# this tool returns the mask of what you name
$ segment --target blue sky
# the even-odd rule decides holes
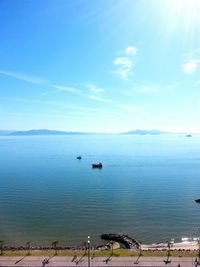
[[[43,128],[72,131],[113,132],[118,132],[138,129],[157,129],[178,132],[200,132],[200,6],[200,0],[74,0],[42,0],[24,0],[12,1],[0,0],[0,129],[22,130]]]

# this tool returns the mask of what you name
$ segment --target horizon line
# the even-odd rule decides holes
[[[200,134],[200,132],[184,131],[176,131],[178,132],[163,130],[155,129],[140,129],[136,128],[136,129],[120,131],[113,132],[107,131],[81,131],[67,130],[53,129],[31,128],[33,129],[21,130],[14,130],[0,129],[0,132],[7,132],[11,133],[18,132],[24,132],[37,131],[41,131],[58,132],[74,133],[87,134],[121,134],[135,132],[139,131],[150,132],[157,131],[159,134],[159,132],[162,134]]]

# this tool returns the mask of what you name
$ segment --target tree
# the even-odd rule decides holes
[[[139,241],[139,245],[138,250],[139,248],[139,254],[135,262],[133,263],[138,264],[139,260],[142,255],[142,242]]]
[[[139,245],[139,257],[143,256],[142,255],[142,242],[140,242]]]
[[[3,241],[5,240],[0,240],[0,255],[3,255],[3,246],[5,242]]]
[[[111,252],[111,256],[113,256],[114,242],[115,241],[110,241]]]
[[[84,255],[88,254],[87,253],[87,242],[84,242],[83,245],[84,251]]]
[[[170,254],[171,242],[167,241],[166,240],[168,250],[167,248],[167,258],[165,262],[166,264],[172,262],[169,260]]]
[[[168,246],[167,255],[169,258],[170,254],[171,242],[167,241],[167,248]]]
[[[59,241],[58,240],[54,240],[53,242],[52,240],[52,246],[55,250],[55,255],[57,255],[57,250],[58,248],[57,247],[59,243]]]
[[[31,242],[29,240],[26,244],[27,250],[27,256],[30,256],[31,254]]]

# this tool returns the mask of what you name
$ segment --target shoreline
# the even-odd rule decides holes
[[[93,253],[90,255],[113,254],[111,255],[117,254],[117,252],[131,256],[131,253],[135,255],[139,253],[140,255],[150,253],[168,253],[172,252],[177,253],[182,252],[193,253],[197,252],[200,253],[200,238],[182,238],[182,242],[174,242],[174,239],[161,243],[143,244],[134,238],[124,234],[109,233],[111,234],[101,234],[102,243],[99,245],[94,245],[88,242],[83,243],[85,244],[72,246],[59,244],[59,241],[54,241],[47,246],[43,245],[36,245],[32,242],[28,242],[24,245],[18,245],[20,246],[12,245],[6,245],[4,240],[0,240],[0,247],[1,251],[0,255],[4,253],[1,252],[10,253],[24,253],[28,256],[33,253],[42,255],[48,253],[56,255],[58,251],[64,255],[72,255],[81,254],[85,255],[89,253]]]
[[[182,250],[183,251],[195,251],[199,250],[199,245],[198,241],[183,241],[181,242],[171,243],[170,247],[170,251]],[[141,249],[144,251],[156,250],[161,251],[168,250],[168,246],[167,243],[157,243],[153,244],[143,244],[141,245]]]
[[[185,241],[181,242],[171,243],[170,248],[170,250],[167,243],[142,244],[141,245],[140,250],[143,252],[165,252],[169,250],[173,252],[194,252],[199,251],[200,247],[199,242],[197,241]],[[75,253],[73,252],[82,253],[87,253],[87,247],[83,246],[62,246],[58,245],[56,249],[57,251],[64,252]],[[103,244],[95,247],[91,246],[90,249],[93,252],[99,253],[104,252],[110,252],[111,250],[111,244],[112,243],[108,242],[105,244]],[[29,249],[25,246],[8,246],[4,245],[3,247],[3,251],[6,252],[27,252]],[[55,251],[55,247],[49,246],[30,246],[30,252],[53,252]],[[119,243],[115,242],[114,241],[113,249],[114,253],[116,251],[125,251],[133,253],[133,252],[138,253],[139,249],[134,249],[126,248],[122,247]]]

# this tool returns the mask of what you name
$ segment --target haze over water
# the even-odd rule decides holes
[[[58,239],[61,243],[70,245],[83,243],[89,234],[93,243],[100,243],[100,234],[114,232],[128,234],[144,242],[161,242],[174,238],[179,239],[185,236],[197,237],[200,219],[200,206],[193,201],[200,196],[200,136],[196,135],[191,138],[178,135],[146,136],[118,135],[92,135],[76,136],[70,136],[0,137],[0,238],[11,244],[23,244],[29,240],[36,244],[50,244],[51,240]],[[103,162],[103,169],[92,169],[90,164],[99,161]],[[82,161],[76,159],[77,155],[82,155]]]

